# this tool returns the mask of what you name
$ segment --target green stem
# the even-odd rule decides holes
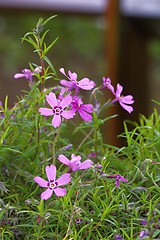
[[[85,137],[79,145],[76,150],[78,153],[78,151],[84,143],[90,136],[93,132],[94,130],[95,129],[91,129],[90,131]]]
[[[60,134],[61,128],[60,126],[57,131],[56,133],[55,131],[55,136],[52,147],[52,153],[53,155],[52,154],[53,158],[53,165],[56,165],[56,144]]]

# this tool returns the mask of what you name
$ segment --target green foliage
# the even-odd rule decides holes
[[[60,240],[83,239],[87,240],[114,239],[116,235],[121,235],[123,239],[139,239],[139,233],[143,230],[149,231],[147,239],[160,239],[160,193],[159,189],[160,183],[160,174],[159,170],[160,158],[160,119],[156,108],[150,117],[140,116],[139,123],[131,123],[135,126],[132,131],[128,131],[128,124],[124,123],[125,132],[120,136],[126,139],[126,146],[118,148],[104,144],[100,130],[100,126],[110,120],[113,116],[101,120],[97,114],[93,113],[93,121],[88,123],[75,120],[63,121],[60,128],[53,128],[50,117],[46,119],[39,114],[38,109],[44,105],[46,96],[55,86],[45,89],[45,83],[50,78],[59,82],[53,63],[47,56],[49,49],[54,46],[57,38],[47,46],[44,41],[48,31],[43,32],[45,26],[53,17],[44,21],[40,19],[35,30],[25,35],[23,39],[32,45],[41,61],[42,72],[34,75],[35,82],[30,83],[30,90],[25,92],[23,97],[9,110],[8,105],[8,97],[1,109],[0,128],[0,165],[1,169],[0,178],[0,239],[31,239]],[[72,181],[67,187],[67,194],[63,197],[58,197],[54,195],[46,201],[39,199],[42,189],[36,185],[33,179],[37,175],[46,179],[44,168],[50,164],[56,164],[58,177],[67,170],[60,164],[56,157],[60,154],[64,154],[69,157],[72,153],[80,155],[86,160],[91,153],[97,154],[92,159],[94,164],[89,170],[72,172]],[[128,179],[128,183],[121,182],[119,188],[115,186],[115,180],[107,177],[116,174],[120,174]],[[147,224],[143,226],[139,220],[146,220]],[[70,144],[74,145],[66,151],[65,146]],[[98,169],[97,165],[102,164],[102,169]],[[32,71],[36,65],[30,64]]]

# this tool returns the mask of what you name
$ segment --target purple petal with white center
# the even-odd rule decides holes
[[[84,111],[85,110],[79,109],[78,110],[78,111],[83,120],[87,122],[87,121],[91,121],[92,120],[92,116]]]
[[[120,101],[119,100],[120,105],[128,112],[131,113],[133,111],[133,107],[131,106],[129,106],[125,104]]]
[[[116,97],[120,97],[123,90],[123,87],[119,84],[117,84],[117,87],[115,95]]]
[[[75,115],[75,110],[64,110],[61,114],[62,117],[66,119],[70,119],[74,117]]]
[[[66,189],[64,188],[55,188],[57,189],[53,189],[54,193],[58,196],[62,196],[66,195]]]
[[[58,186],[66,185],[67,184],[71,181],[71,177],[69,173],[65,173],[67,174],[64,174],[55,181],[58,183]]]
[[[58,156],[58,160],[62,163],[66,165],[70,166],[70,162],[69,159],[62,154]]]
[[[49,105],[53,108],[58,105],[57,101],[56,96],[53,92],[50,92],[47,96],[46,94],[46,99]]]
[[[56,175],[56,168],[53,164],[49,166],[46,166],[45,171],[46,169],[46,174],[49,181],[51,181],[51,180],[55,181]]]
[[[34,176],[34,181],[41,187],[47,187],[47,184],[48,182],[42,178],[38,176],[36,176],[35,178]]]
[[[46,200],[50,198],[52,196],[53,190],[50,190],[48,187],[48,189],[44,191],[41,195],[41,199]]]
[[[39,108],[39,110],[38,111],[42,114],[40,115],[49,116],[53,115],[53,113],[52,109],[46,108]]]
[[[61,123],[61,117],[62,116],[58,115],[55,114],[52,120],[52,124],[54,128],[59,127]]]
[[[83,79],[79,81],[77,86],[82,89],[86,90],[90,90],[94,88],[95,86],[95,85],[94,81],[90,80],[87,78],[83,78]]]
[[[61,106],[63,109],[69,105],[72,101],[72,97],[69,95],[67,95],[67,97],[66,95],[60,103],[59,106]]]
[[[83,162],[81,164],[79,168],[79,170],[86,169],[90,168],[92,166],[93,162],[89,159],[88,159]]]

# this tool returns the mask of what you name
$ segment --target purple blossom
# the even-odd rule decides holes
[[[62,163],[68,166],[69,166],[70,170],[71,171],[76,172],[74,171],[81,170],[87,169],[91,167],[93,163],[92,162],[90,159],[88,159],[81,163],[81,156],[75,156],[73,153],[71,156],[71,160],[70,160],[66,157],[64,155],[60,155],[58,156],[58,160]]]
[[[107,78],[103,77],[103,87],[106,87],[114,94],[115,98],[111,103],[119,102],[119,103],[127,112],[131,113],[133,111],[133,107],[131,106],[130,105],[134,103],[133,97],[132,95],[122,96],[121,94],[123,90],[123,87],[119,84],[117,84],[117,87],[115,92],[113,85],[112,87],[110,78]]]
[[[76,224],[80,224],[84,221],[80,218],[77,218],[75,221]]]
[[[61,85],[66,87],[70,90],[75,89],[77,94],[79,90],[79,89],[88,90],[92,90],[95,86],[95,85],[94,81],[91,80],[87,78],[84,78],[79,81],[77,81],[77,75],[74,71],[73,74],[69,69],[68,73],[68,77],[66,74],[64,68],[61,68],[60,71],[68,80],[63,80],[65,79],[60,80],[60,83]]]
[[[96,158],[97,156],[96,152],[92,152],[88,154],[88,157],[91,158]]]
[[[102,165],[101,164],[97,164],[93,166],[98,169],[102,169]]]
[[[148,236],[148,234],[146,230],[142,230],[139,235],[140,238],[142,238],[146,236]]]
[[[31,70],[27,69],[22,70],[22,73],[16,73],[14,76],[15,79],[19,78],[23,78],[23,77],[30,81],[31,83],[32,81],[32,76],[36,73],[37,74],[41,72],[41,67],[36,67],[33,72]]]
[[[124,178],[124,177],[119,174],[117,174],[113,175],[107,176],[107,178],[114,178],[116,181],[116,187],[119,187],[120,185],[121,180],[123,182],[128,182],[128,180]]]
[[[75,113],[73,110],[63,110],[68,106],[69,106],[72,100],[72,97],[69,95],[65,96],[62,100],[57,99],[55,94],[51,92],[47,95],[46,94],[46,99],[48,103],[52,108],[53,109],[47,108],[39,108],[39,113],[40,111],[41,115],[48,116],[52,116],[53,114],[52,124],[55,128],[60,126],[61,122],[61,117],[62,117],[66,119],[70,119],[74,117]]]
[[[91,104],[83,104],[82,99],[77,96],[73,96],[71,104],[71,108],[75,113],[77,110],[84,121],[90,121],[92,120],[92,116],[88,113],[92,113],[94,111],[93,109],[93,105]]]
[[[46,168],[45,169],[48,180],[49,181],[47,181],[42,178],[38,176],[34,177],[34,181],[41,187],[47,188],[48,189],[41,193],[41,199],[47,200],[48,199],[51,197],[53,192],[58,196],[64,196],[66,194],[66,190],[65,188],[61,188],[58,186],[62,186],[68,184],[70,182],[71,178],[69,173],[64,174],[56,180],[56,167],[53,165],[49,165],[51,166],[46,166]]]
[[[122,240],[122,237],[120,235],[116,235],[115,238],[115,240]]]
[[[148,221],[143,219],[141,221],[140,219],[140,224],[144,226],[148,224]]]

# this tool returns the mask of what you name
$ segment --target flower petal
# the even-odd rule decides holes
[[[19,73],[15,74],[14,77],[15,79],[25,77],[25,74]]]
[[[58,105],[57,101],[56,96],[53,92],[50,92],[47,96],[46,94],[46,99],[49,105],[53,108]]]
[[[81,104],[80,108],[89,113],[92,113],[94,110],[94,108],[92,104]]]
[[[82,109],[78,109],[78,111],[83,120],[87,122],[87,121],[91,121],[92,119],[92,115],[91,115],[87,113],[83,110]]]
[[[59,71],[68,78],[68,77],[65,72],[64,68],[60,68]]]
[[[81,163],[77,161],[73,161],[75,162],[71,162],[70,165],[70,169],[74,172],[80,169],[79,168],[79,167]]]
[[[58,196],[62,196],[66,195],[66,189],[64,188],[55,188],[57,189],[53,189],[54,193]]]
[[[123,103],[119,101],[120,105],[127,111],[130,113],[133,111],[133,107],[131,106],[126,105]]]
[[[116,97],[120,97],[123,90],[123,87],[119,84],[117,84],[117,87],[115,95]]]
[[[58,186],[66,185],[67,184],[71,181],[71,177],[69,173],[65,173],[67,174],[64,174],[55,181],[58,183]]]
[[[90,168],[92,166],[93,162],[89,159],[88,159],[83,162],[81,164],[79,168],[79,170],[86,169]]]
[[[128,182],[128,180],[124,178],[124,177],[120,175],[119,180],[123,182]]]
[[[64,79],[60,80],[60,83],[61,85],[70,89],[72,89],[74,85],[73,83],[66,80],[62,80]]]
[[[116,187],[119,187],[120,185],[120,181],[118,180],[116,180]]]
[[[69,159],[62,154],[58,156],[58,160],[62,163],[66,165],[70,166],[70,162]]]
[[[53,113],[52,109],[46,108],[39,108],[39,110],[38,111],[42,114],[40,115],[49,116],[53,115]]]
[[[46,200],[50,198],[52,196],[53,190],[50,190],[48,187],[48,189],[44,191],[41,195],[41,199]]]
[[[83,78],[83,79],[79,81],[77,86],[82,89],[86,90],[90,90],[94,88],[95,86],[95,85],[94,81],[90,80],[87,78]]]
[[[72,97],[69,95],[67,95],[67,97],[66,95],[60,103],[59,106],[61,106],[63,109],[69,105],[72,101]]]
[[[34,181],[40,186],[43,187],[47,187],[47,184],[48,182],[42,178],[38,176],[34,177]]]
[[[134,102],[133,97],[132,95],[126,95],[128,96],[121,97],[120,100],[122,103],[131,104],[135,103]]]
[[[55,128],[60,126],[61,122],[61,116],[59,115],[54,115],[53,119],[52,120],[52,124],[54,128],[55,126]]]
[[[61,115],[62,115],[62,117],[66,119],[70,119],[74,117],[75,115],[75,110],[67,110],[69,111],[65,110],[64,110]]]
[[[77,75],[74,71],[73,74],[69,69],[68,74],[71,81],[73,80],[74,81],[78,80],[77,79]]]
[[[46,174],[49,181],[53,180],[54,181],[56,177],[56,168],[53,164],[49,166],[46,166],[45,171],[46,169]]]
[[[107,78],[103,77],[103,86],[106,87],[115,95],[114,88],[111,83],[111,82],[110,78]]]

